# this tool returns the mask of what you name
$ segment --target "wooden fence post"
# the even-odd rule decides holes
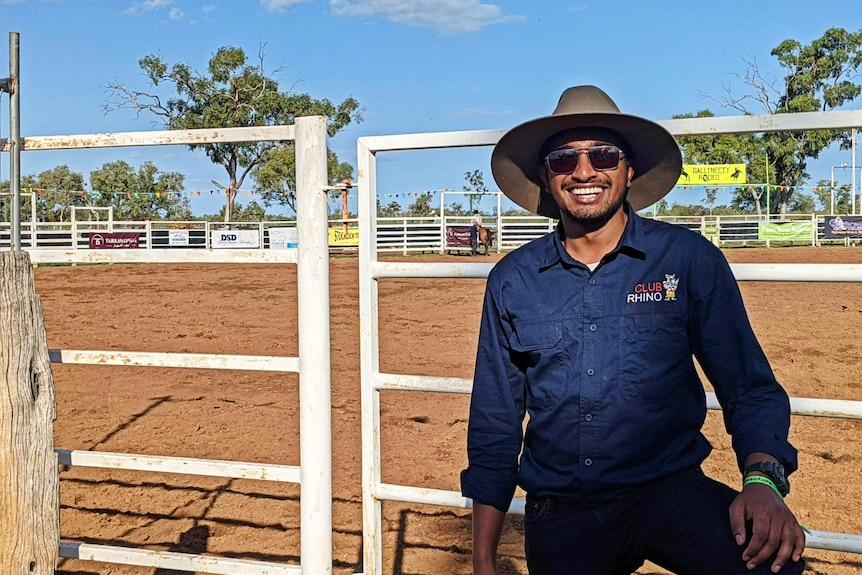
[[[23,251],[0,252],[0,573],[12,575],[53,575],[58,560],[59,530],[58,462],[53,447],[53,421],[56,416],[55,396],[41,303],[35,292],[35,283],[28,253]]]

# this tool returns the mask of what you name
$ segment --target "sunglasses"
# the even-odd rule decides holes
[[[569,174],[576,170],[581,154],[586,154],[593,168],[598,171],[609,171],[617,168],[621,158],[625,157],[619,147],[612,145],[601,145],[585,149],[564,148],[552,151],[546,156],[545,161],[548,170],[556,174]]]

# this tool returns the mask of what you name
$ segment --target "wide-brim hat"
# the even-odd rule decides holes
[[[542,162],[541,151],[543,144],[556,133],[577,128],[600,128],[614,131],[625,139],[628,154],[634,166],[635,172],[629,189],[628,200],[636,211],[654,204],[667,194],[678,182],[682,167],[682,156],[679,146],[672,135],[661,125],[640,117],[623,114],[607,94],[595,86],[579,86],[567,89],[562,95],[554,112],[550,115],[523,123],[505,133],[493,150],[491,160],[492,174],[501,191],[516,204],[538,215],[560,219],[559,208],[550,193],[543,193],[538,169]]]

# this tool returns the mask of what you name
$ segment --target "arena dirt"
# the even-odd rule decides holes
[[[47,326],[49,348],[292,356],[297,354],[295,266],[285,265],[161,265],[38,267],[35,272]],[[299,465],[298,382],[296,375],[206,370],[54,365],[58,415],[55,425],[56,448],[207,458]],[[61,536],[63,540],[217,555],[296,564],[299,553],[299,487],[269,482],[61,467]],[[862,285],[855,283],[743,282],[741,287],[753,325],[778,377],[792,396],[849,399],[862,398]],[[381,371],[463,377],[471,376],[484,280],[380,280]],[[334,574],[361,572],[360,431],[358,270],[356,257],[338,256],[331,261]],[[388,392],[381,393],[383,481],[441,489],[458,489],[458,475],[463,466],[468,397],[460,395]],[[862,534],[862,453],[862,421],[793,417],[792,441],[800,449],[800,463],[788,501],[804,524],[820,530]],[[464,509],[385,503],[383,563],[386,575],[465,574],[470,573],[470,514]],[[862,247],[801,248],[726,250],[731,262],[771,262],[862,263]],[[716,448],[706,463],[708,472],[736,487],[740,478],[718,413],[710,413],[705,432]],[[862,555],[808,550],[809,573],[847,575],[862,572]],[[500,574],[526,573],[518,517],[509,517],[501,546]],[[166,571],[62,559],[58,574],[171,574]],[[494,261],[497,257],[452,256],[420,256],[423,261]],[[648,564],[637,573],[665,573]]]

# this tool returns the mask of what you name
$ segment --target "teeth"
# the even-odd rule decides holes
[[[594,187],[592,188],[586,188],[571,190],[569,190],[569,194],[570,193],[577,196],[582,196],[595,195],[600,194],[603,190],[599,187]]]

